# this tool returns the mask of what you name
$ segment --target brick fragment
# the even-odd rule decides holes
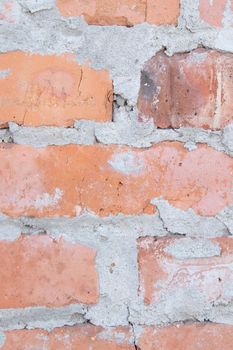
[[[47,56],[37,55],[32,55],[21,52],[10,52],[12,53],[0,54],[0,125],[11,121],[28,126],[72,126],[77,119],[86,119],[100,121],[111,121],[112,117],[112,84],[107,72],[103,70],[97,71],[87,66],[81,66],[75,60],[75,56],[71,55],[63,55],[59,56],[51,55]]]
[[[128,147],[111,145],[111,146],[96,145],[88,146],[69,145],[65,146],[50,146],[46,148],[35,148],[24,145],[0,144],[1,175],[0,180],[0,212],[12,216],[26,215],[39,217],[56,216],[76,216],[86,209],[101,216],[115,215],[119,213],[130,214],[140,214],[151,210],[150,203],[151,199],[161,196],[174,206],[183,210],[193,208],[196,213],[203,215],[214,215],[227,206],[233,203],[232,184],[233,158],[204,145],[198,146],[196,150],[189,152],[178,142],[163,142],[148,149],[136,149]]]
[[[5,341],[1,349],[4,350],[27,350],[32,349],[55,350],[116,350],[133,350],[135,349],[132,343],[132,333],[127,327],[109,328],[103,328],[90,325],[79,325],[81,326],[57,328],[50,332],[39,329],[33,330],[18,330],[5,332]]]
[[[180,6],[180,1],[178,0],[147,0],[147,11],[146,22],[153,24],[162,25],[176,25],[179,16]]]
[[[57,0],[57,4],[62,16],[84,16],[85,20],[90,24],[105,25],[119,25],[132,26],[141,23],[146,22],[157,25],[176,24],[179,14],[179,0],[100,0]]]
[[[191,310],[193,305],[204,301],[210,305],[217,303],[229,303],[233,295],[232,291],[233,283],[233,241],[232,237],[228,237],[205,240],[196,239],[176,238],[167,237],[155,240],[152,236],[138,239],[138,259],[140,279],[140,292],[144,298],[144,303],[148,305],[159,302],[163,300],[170,301],[174,298],[182,298],[188,310]],[[193,298],[193,295],[199,295],[201,299]]]
[[[0,273],[0,279],[5,282],[0,284],[0,308],[20,308],[32,306],[40,306],[57,307],[74,303],[83,303],[92,304],[98,302],[98,277],[95,265],[95,258],[96,252],[91,248],[75,244],[66,243],[62,238],[56,241],[45,235],[33,236],[22,236],[18,239],[14,241],[0,241],[0,254],[1,258]]]
[[[227,2],[227,0],[215,0],[209,1],[211,0],[200,0],[199,5],[199,9],[200,17],[203,21],[212,26],[217,27],[221,27],[223,26],[224,12],[226,8]]]
[[[161,128],[197,127],[208,129],[221,129],[233,121],[233,55],[228,53],[221,53],[214,50],[197,49],[189,53],[179,54],[169,57],[162,52],[159,53],[147,62],[142,72],[141,79],[141,86],[138,101],[138,106],[140,119],[148,118],[153,118],[156,125]]]
[[[233,341],[233,326],[222,324],[206,323],[202,324],[198,323],[192,323],[188,324],[177,324],[173,326],[165,327],[146,327],[139,340],[138,347],[142,350],[173,350],[177,349],[182,350],[231,350]]]

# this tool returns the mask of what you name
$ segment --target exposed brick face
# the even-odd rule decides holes
[[[181,143],[173,143],[165,142],[146,150],[141,150],[125,147],[95,145],[91,146],[78,146],[74,145],[62,146],[54,146],[38,149],[30,146],[14,145],[8,147],[2,146],[0,150],[2,176],[0,180],[0,209],[4,214],[15,216],[21,215],[38,216],[74,216],[83,209],[87,209],[101,216],[120,213],[131,214],[141,214],[153,198],[161,196],[166,199],[173,205],[184,210],[191,208],[202,215],[214,215],[226,206],[233,203],[231,187],[232,180],[233,162],[231,158],[226,155],[202,145],[192,152],[187,151]],[[211,170],[218,164],[216,171]]]
[[[179,5],[180,7],[179,1],[175,0],[147,0],[147,12],[146,21],[149,23],[160,25],[176,24],[179,14]]]
[[[106,71],[97,71],[87,66],[81,66],[75,62],[75,56],[70,55],[54,56],[32,55],[20,52],[12,52],[14,53],[0,54],[0,71],[3,75],[0,79],[0,123],[4,125],[5,123],[10,121],[29,126],[53,125],[58,126],[72,126],[75,119],[89,119],[99,121],[111,121],[112,104],[112,83]]]
[[[233,0],[0,0],[0,350],[233,350]]]
[[[163,128],[195,127],[215,129],[220,129],[233,121],[232,107],[233,93],[233,55],[210,50],[199,49],[189,53],[179,54],[169,57],[162,52],[158,53],[145,65],[141,78],[141,85],[138,102],[139,113],[142,119],[146,117],[154,118],[154,122],[158,127]]]
[[[78,244],[72,244],[65,242],[62,238],[56,241],[45,235],[35,236],[22,236],[18,239],[12,242],[0,241],[0,253],[1,257],[0,276],[1,280],[5,282],[0,284],[0,308],[19,308],[33,306],[41,306],[56,307],[79,302],[82,303],[92,304],[98,302],[98,275],[95,266],[95,250]]]
[[[199,10],[201,19],[208,24],[215,27],[221,27],[223,26],[224,12],[226,8],[227,2],[227,0],[215,0],[211,1],[207,0],[200,0],[199,5]]]
[[[168,327],[149,327],[145,329],[141,337],[138,345],[141,350],[173,350],[177,349],[182,350],[217,350],[222,349],[227,350],[231,350],[233,338],[232,332],[233,328],[229,325],[219,324],[194,324],[190,323],[185,325],[179,324]]]
[[[107,25],[123,25],[130,26],[145,22],[151,23],[157,25],[176,24],[179,14],[179,0],[167,0],[163,1],[159,0],[88,0],[57,0],[57,4],[60,11],[63,16],[84,16],[85,20],[90,24]]]
[[[212,304],[219,301],[224,302],[229,302],[233,295],[224,287],[228,283],[233,283],[233,271],[232,267],[233,257],[233,238],[221,238],[209,241],[217,246],[210,257],[200,257],[200,246],[195,239],[188,245],[193,247],[187,250],[187,240],[180,238],[162,238],[157,240],[151,237],[139,239],[138,244],[139,254],[138,258],[140,275],[140,287],[144,297],[145,304],[149,304],[159,302],[164,297],[168,297],[172,295],[180,295],[181,292],[188,295],[189,291],[200,292],[203,298]],[[206,249],[205,254],[208,254]]]
[[[5,332],[5,341],[2,347],[2,350],[11,350],[13,349],[18,350],[23,349],[27,350],[31,349],[56,350],[91,350],[89,349],[98,350],[134,350],[134,346],[131,344],[132,332],[127,328],[120,327],[116,328],[104,328],[87,325],[79,325],[81,326],[57,328],[50,332],[45,331],[41,329],[33,330],[20,330]]]

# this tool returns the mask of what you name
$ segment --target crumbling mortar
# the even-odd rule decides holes
[[[149,148],[156,144],[165,141],[175,142],[176,141],[184,143],[184,146],[191,151],[197,147],[197,145],[205,144],[232,157],[233,155],[233,144],[232,140],[233,128],[233,124],[230,124],[221,131],[206,130],[193,128],[167,129],[158,129],[152,125],[150,120],[148,123],[141,123],[136,120],[134,107],[127,104],[127,100],[122,99],[124,106],[117,104],[114,114],[114,122],[97,123],[92,121],[82,120],[76,121],[73,127],[66,128],[62,127],[32,127],[20,126],[10,121],[9,128],[0,130],[0,140],[5,143],[26,144],[32,145],[35,147],[45,147],[49,145],[65,145],[70,144],[85,145],[98,143],[107,145],[110,144],[131,146],[137,148]]]
[[[158,214],[158,216],[161,222],[162,226],[167,233],[167,234],[172,236],[173,234],[176,235],[181,236],[179,235],[184,236],[186,235],[184,234],[176,233],[176,232],[174,233],[170,232],[163,219],[161,215],[160,209],[157,207],[156,207]]]
[[[231,236],[232,234],[231,230],[230,230],[228,225],[223,221],[225,220],[221,220],[221,216],[220,218],[217,214],[215,217],[215,219],[221,223],[223,226],[224,224],[225,230],[226,228],[226,232],[225,236]]]
[[[140,347],[137,346],[137,338],[135,330],[135,326],[133,322],[130,321],[130,308],[131,307],[127,306],[128,315],[127,316],[128,323],[130,328],[132,332],[133,338],[133,345],[135,349],[136,350],[141,350]]]
[[[75,218],[67,218],[63,217],[57,218],[36,218],[24,216],[17,218],[11,218],[3,215],[0,221],[0,229],[4,230],[6,224],[12,226],[17,226],[25,233],[64,232],[70,232],[70,237],[80,235],[85,237],[87,233],[97,235],[92,238],[97,237],[110,230],[112,235],[121,237],[125,235],[136,238],[147,235],[149,230],[151,236],[163,236],[173,234],[195,236],[199,233],[204,236],[210,233],[214,236],[225,236],[232,233],[232,229],[230,229],[231,221],[231,207],[224,209],[214,217],[206,217],[198,215],[192,210],[183,211],[170,205],[169,203],[161,198],[154,198],[151,203],[157,208],[157,213],[153,214],[129,215],[120,214],[113,216],[109,216],[101,218],[93,214],[86,212]]]
[[[110,127],[116,127],[119,116],[118,111],[122,106],[125,114],[119,122],[130,120],[132,112],[136,112],[137,83],[140,77],[138,73],[145,62],[160,49],[164,49],[167,55],[171,55],[177,52],[187,52],[197,47],[213,48],[224,47],[224,43],[214,43],[224,31],[209,28],[199,21],[195,21],[191,9],[197,5],[197,0],[190,2],[190,8],[186,10],[187,0],[181,0],[182,8],[178,27],[157,27],[149,25],[141,25],[128,28],[102,28],[98,26],[89,26],[81,19],[65,19],[59,16],[57,10],[47,8],[31,10],[24,7],[24,16],[20,24],[14,26],[15,34],[10,27],[3,27],[3,33],[10,34],[7,41],[2,34],[2,52],[7,52],[18,49],[34,52],[51,53],[78,52],[78,59],[81,63],[90,58],[93,67],[108,69],[115,85],[114,123],[109,123]],[[185,233],[169,230],[163,217],[161,209],[157,207],[158,211],[156,225],[160,224],[159,228],[148,219],[141,232],[130,232],[131,228],[138,225],[139,216],[133,216],[129,217],[121,216],[104,219],[95,218],[96,222],[82,226],[81,221],[61,218],[62,224],[57,226],[53,218],[40,219],[24,217],[16,219],[5,218],[10,225],[19,225],[22,233],[29,234],[48,234],[55,238],[67,230],[62,229],[74,222],[75,229],[71,228],[66,237],[74,242],[89,243],[96,247],[101,247],[101,235],[106,239],[111,239],[106,232],[113,228],[112,238],[129,234],[131,239],[143,237],[148,233],[148,227],[152,229],[151,234],[155,237],[171,235],[188,237],[190,235],[187,228]],[[87,144],[83,141],[88,134],[90,144],[98,143],[107,144],[123,144],[140,148],[147,148],[165,140],[172,142],[178,140],[188,147],[190,142],[194,144],[206,144],[231,156],[233,152],[223,141],[223,132],[209,132],[217,140],[202,142],[198,141],[203,131],[199,131],[192,137],[182,136],[182,130],[176,129],[149,129],[145,135],[132,134],[132,139],[127,140],[121,137],[114,143],[109,133],[109,141],[105,143],[96,130],[104,129],[105,124],[90,123],[94,131],[86,131],[80,143],[75,136],[73,142],[69,136],[66,140],[59,136],[55,142],[51,141],[49,128],[44,127],[46,140],[42,142],[40,138],[36,141],[31,140],[23,134],[25,127],[20,127],[16,130],[9,129],[1,130],[1,142],[31,144],[41,148],[51,144]],[[39,328],[52,329],[58,326],[84,324],[100,325],[90,316],[92,306],[83,306],[83,312],[69,310],[64,321],[58,317],[56,321],[52,315],[53,309],[49,310],[50,316],[44,321],[38,321],[38,317],[33,318],[33,313],[36,308],[29,309],[29,317],[25,322],[18,310],[5,310],[5,316],[1,317],[0,325],[7,325],[2,329],[32,329]],[[134,55],[133,40],[129,40],[130,36],[138,31],[144,38],[151,34],[151,38],[141,50],[138,66],[130,71],[129,80],[134,82],[134,91],[131,95],[131,85],[121,80],[129,66],[134,66],[132,59]],[[131,306],[125,304],[128,313],[126,323],[121,322],[123,326],[127,325],[132,329],[134,348],[140,350],[137,344],[137,332],[136,327],[151,324],[174,325],[181,321],[176,321],[166,313],[167,322],[157,321],[155,308],[152,322],[136,322],[132,316]],[[124,62],[116,63],[109,56],[114,56],[114,51],[110,46],[110,55],[107,55],[105,46],[101,44],[113,34],[117,36],[114,44],[119,53],[123,47]],[[181,323],[192,322],[213,322],[217,320],[204,313],[199,317],[188,318]],[[223,225],[220,236],[233,234],[221,216],[217,215],[213,218]],[[230,309],[230,302],[223,305],[213,306],[224,320],[228,320],[227,313],[222,316],[220,307],[224,309]],[[170,136],[161,140],[152,137],[169,131],[177,134],[177,139]],[[42,27],[40,23],[44,15],[46,24],[51,16],[49,27],[46,33],[39,34]],[[95,38],[99,39],[101,53],[96,47],[89,51],[90,43],[95,42]],[[128,230],[118,224],[124,219]],[[122,39],[122,33],[126,34],[126,40],[118,39],[117,32]],[[123,106],[116,101],[118,96],[123,99]],[[83,130],[76,126],[68,131]],[[8,321],[9,312],[12,312],[12,321]],[[104,317],[108,317],[107,312],[103,307]],[[27,309],[22,309],[23,316],[27,313]],[[226,49],[233,52],[233,45]],[[119,66],[126,67],[125,71],[120,70]],[[42,319],[45,311],[41,307]],[[101,291],[100,298],[106,297]],[[233,33],[228,29],[227,34],[231,35]],[[94,217],[88,216],[87,222]],[[6,228],[1,222],[0,227]],[[32,27],[32,33],[27,29]],[[129,124],[123,124],[126,129]],[[143,304],[140,310],[143,314]],[[39,129],[33,128],[36,133]],[[106,33],[105,37],[100,33]],[[113,324],[107,327],[115,327]],[[39,38],[37,41],[34,35]],[[58,127],[58,131],[63,129]],[[19,135],[22,130],[22,136]]]

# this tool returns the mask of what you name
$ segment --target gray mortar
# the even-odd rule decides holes
[[[231,302],[227,303],[221,302],[217,305],[213,305],[205,300],[202,293],[192,289],[187,290],[182,290],[172,295],[167,296],[165,300],[150,307],[139,307],[139,303],[136,307],[131,305],[131,313],[129,319],[130,323],[132,323],[136,326],[153,325],[165,325],[177,322],[195,321],[202,322],[207,321],[226,324],[233,325],[233,306]]]
[[[98,142],[104,144],[111,144],[132,146],[138,148],[147,148],[164,141],[176,141],[184,143],[184,147],[191,151],[196,148],[196,144],[205,144],[219,151],[224,152],[230,156],[233,156],[233,124],[228,125],[223,131],[214,131],[195,128],[163,129],[157,129],[153,124],[152,119],[145,123],[141,123],[136,120],[135,111],[125,112],[124,107],[119,107],[117,113],[115,122],[98,123],[93,121],[83,120],[76,121],[73,128],[55,127],[28,127],[20,126],[12,122],[9,123],[9,129],[0,129],[0,140],[3,142],[13,142],[17,144],[27,144],[36,147],[45,147],[49,145],[64,145],[68,144],[89,145]]]
[[[55,7],[55,2],[56,0],[18,0],[18,2],[26,12],[33,13],[40,11],[49,10]]]
[[[187,235],[187,232],[190,236],[199,237],[211,237],[228,235],[230,231],[227,224],[222,220],[218,219],[218,217],[207,217],[201,216],[196,214],[193,209],[189,209],[186,211],[176,208],[170,205],[166,200],[160,199],[155,198],[150,202],[156,206],[159,212],[160,217],[166,230],[173,234]],[[220,218],[222,213],[219,213]]]
[[[90,121],[86,121],[82,120],[75,123],[75,128],[53,127],[20,127],[14,123],[9,123],[9,130],[11,138],[15,144],[29,144],[35,147],[45,147],[49,145],[55,145],[78,144],[88,145],[95,143],[94,128],[94,123]]]
[[[182,2],[182,10],[178,27],[162,26],[157,26],[146,24],[142,24],[129,28],[118,26],[88,26],[82,18],[62,18],[52,1],[47,2],[41,1],[18,0],[19,4],[17,19],[15,24],[2,22],[0,28],[0,42],[1,52],[20,50],[36,53],[49,54],[59,54],[67,52],[77,53],[77,60],[82,63],[89,61],[93,67],[108,69],[113,80],[115,93],[127,98],[132,104],[136,104],[140,81],[140,72],[145,62],[164,47],[169,55],[179,52],[189,51],[199,46],[214,47],[220,31],[207,28],[205,24],[191,30],[193,21],[189,18],[198,13],[192,9],[196,0],[184,10],[184,5],[187,5],[187,0]]]
[[[4,345],[5,341],[6,338],[4,333],[2,332],[0,332],[0,347],[2,347]]]
[[[60,54],[66,52],[76,53],[78,62],[82,63],[89,62],[96,69],[105,69],[109,71],[114,84],[114,92],[126,100],[135,109],[139,90],[141,70],[145,62],[160,50],[165,48],[167,54],[171,55],[177,52],[186,52],[201,46],[212,48],[216,48],[215,41],[221,50],[219,43],[228,41],[220,39],[222,31],[212,29],[198,19],[197,0],[182,0],[181,14],[178,27],[148,25],[146,23],[129,28],[118,26],[88,26],[82,18],[62,18],[55,6],[54,1],[45,2],[44,0],[18,0],[19,6],[16,24],[2,22],[0,26],[0,48],[1,52],[21,50],[33,53],[52,54]],[[224,37],[232,37],[229,27],[223,29]],[[228,51],[233,51],[233,42],[226,44],[232,48],[227,47]],[[127,112],[125,116],[126,128],[127,126]]]
[[[230,143],[230,138],[229,134],[233,129],[231,125],[222,131],[213,131],[195,128],[164,129],[156,129],[153,124],[153,120],[150,120],[146,123],[137,122],[136,118],[132,115],[125,118],[125,122],[103,123],[96,124],[95,129],[95,136],[98,142],[105,144],[122,144],[140,148],[145,147],[149,147],[163,141],[177,141],[185,143],[185,147],[191,150],[194,148],[197,143],[202,144],[206,144],[219,151],[222,151],[230,155],[233,155]],[[189,147],[191,143],[192,147]]]
[[[222,140],[222,144],[224,145],[226,149],[225,152],[226,152],[230,155],[233,156],[233,124],[231,124],[226,127],[225,128],[223,134]]]
[[[4,70],[0,70],[0,79],[3,79],[10,75],[10,69],[6,69]]]
[[[209,240],[205,239],[203,239],[185,238],[181,240],[179,239],[174,242],[170,245],[165,248],[164,251],[170,254],[176,258],[181,260],[183,259],[204,258],[209,257],[220,256],[221,252],[221,250],[218,244],[214,243]]]
[[[230,206],[230,207],[223,209],[216,217],[227,227],[230,234],[233,235],[233,206]]]
[[[19,226],[24,233],[29,234],[35,234],[47,232],[48,233],[55,237],[59,236],[61,233],[69,240],[78,238],[83,240],[84,243],[88,243],[88,245],[93,246],[95,237],[100,237],[97,239],[107,240],[109,236],[119,240],[127,238],[136,240],[139,237],[148,235],[155,236],[164,236],[170,234],[165,228],[158,214],[151,215],[145,214],[137,216],[126,216],[122,214],[101,218],[89,213],[85,213],[80,216],[72,219],[62,218],[33,218],[23,217],[16,219],[5,218],[6,221]],[[222,223],[222,230],[218,230],[218,235],[225,233],[225,228]]]
[[[212,131],[184,128],[173,130],[158,130],[151,122],[138,124],[136,106],[139,87],[141,70],[146,61],[163,48],[168,55],[181,52],[187,52],[200,46],[233,52],[232,15],[226,7],[223,29],[213,29],[198,18],[198,0],[181,0],[181,15],[177,27],[163,26],[159,27],[147,24],[138,25],[131,28],[115,26],[88,26],[82,18],[62,18],[56,9],[54,0],[18,0],[18,7],[15,12],[17,23],[6,23],[0,19],[0,49],[2,53],[15,50],[21,50],[33,53],[50,54],[60,54],[69,52],[77,54],[77,61],[81,63],[90,62],[92,67],[99,69],[107,69],[113,81],[115,95],[113,123],[99,123],[84,121],[75,122],[74,128],[42,127],[37,128],[21,127],[11,122],[8,129],[0,131],[0,139],[4,142],[12,142],[20,144],[30,144],[36,147],[44,147],[48,145],[81,144],[91,144],[97,142],[105,144],[123,144],[136,147],[149,147],[162,141],[181,141],[191,152],[198,143],[203,143],[229,155],[233,155],[232,124],[221,131]],[[65,325],[73,325],[85,322],[106,326],[131,325],[136,340],[141,329],[140,325],[160,324],[191,320],[209,321],[233,324],[232,281],[225,287],[230,291],[228,300],[221,299],[213,305],[195,288],[178,290],[175,295],[167,292],[160,301],[148,307],[143,304],[142,296],[137,295],[138,282],[136,238],[144,236],[186,235],[178,245],[172,247],[172,251],[178,258],[191,257],[207,257],[220,254],[219,248],[204,238],[233,235],[233,207],[226,208],[214,217],[204,217],[196,215],[193,210],[182,211],[171,206],[163,199],[156,199],[152,201],[157,207],[160,214],[135,216],[125,216],[121,214],[114,217],[98,218],[90,213],[86,213],[74,219],[62,218],[50,218],[40,219],[23,217],[16,219],[0,216],[0,239],[15,240],[21,232],[28,234],[49,234],[56,239],[62,235],[70,242],[79,243],[93,247],[97,250],[96,262],[100,280],[100,303],[92,306],[72,305],[60,308],[47,308],[41,307],[0,310],[0,328],[5,329],[40,328],[50,329]],[[0,78],[4,78],[8,72],[0,72]],[[187,237],[196,237],[194,241]]]
[[[165,322],[173,322],[194,318],[200,319],[208,314],[210,306],[208,302],[201,299],[199,294],[193,296],[190,290],[186,296],[182,294],[174,296],[167,295],[157,306],[145,307],[141,296],[137,295],[138,283],[136,238],[144,236],[165,236],[173,234],[166,229],[164,223],[158,215],[126,216],[121,214],[115,217],[100,218],[88,213],[74,219],[60,218],[53,218],[42,219],[26,218],[12,219],[5,217],[5,221],[14,225],[25,234],[48,234],[55,239],[62,237],[72,243],[78,243],[95,248],[97,252],[96,264],[99,275],[100,285],[100,302],[96,305],[80,306],[77,312],[78,305],[73,305],[69,307],[52,309],[41,308],[29,308],[17,310],[0,310],[0,325],[1,329],[18,328],[44,328],[49,329],[66,324],[70,325],[82,322],[89,322],[96,325],[109,326],[129,325],[129,321],[132,325],[155,324],[161,324]],[[190,239],[184,238],[181,251],[189,257],[207,257],[219,254],[219,248],[203,238],[207,236],[221,236],[227,233],[226,226],[213,218],[213,222],[197,233],[200,236],[195,238],[195,243],[190,244]],[[183,222],[181,226],[183,231],[186,227],[187,237],[195,235],[193,231],[190,231],[190,227],[197,225],[197,219],[194,213],[190,213],[188,222]],[[179,254],[176,245],[173,249],[173,253]],[[173,299],[179,302],[175,307]],[[184,304],[181,309],[182,299]]]
[[[21,234],[21,227],[18,223],[11,219],[3,215],[0,215],[0,240],[5,240],[12,241],[18,238]]]
[[[4,330],[15,329],[22,329],[26,328],[29,329],[40,328],[50,330],[57,327],[61,327],[65,325],[70,326],[87,322],[85,316],[87,311],[87,307],[79,304],[77,305],[71,305],[59,308],[34,307],[30,308],[18,309],[0,309],[0,329]]]

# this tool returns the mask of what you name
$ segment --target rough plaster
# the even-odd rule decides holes
[[[8,129],[0,129],[0,139],[4,142],[12,142],[20,144],[30,144],[36,147],[44,147],[48,145],[83,144],[92,144],[98,142],[105,144],[123,144],[138,147],[148,147],[162,141],[181,141],[191,152],[200,142],[233,156],[233,125],[229,125],[222,131],[211,131],[185,128],[161,130],[156,128],[151,121],[138,124],[136,104],[140,81],[140,72],[145,62],[162,49],[169,55],[180,52],[187,52],[200,46],[233,52],[233,34],[231,13],[226,9],[223,29],[213,29],[198,18],[198,0],[181,0],[181,14],[177,27],[157,26],[145,24],[138,25],[130,28],[115,26],[108,27],[88,26],[82,18],[62,18],[55,7],[55,0],[19,0],[14,12],[14,23],[8,23],[0,20],[0,52],[18,50],[46,54],[76,53],[78,62],[87,63],[98,69],[103,68],[108,70],[113,80],[115,97],[114,102],[113,122],[105,123],[97,123],[90,121],[77,121],[73,128],[44,127],[32,128],[10,123]],[[0,329],[41,328],[51,329],[55,327],[86,322],[104,326],[131,325],[136,340],[143,324],[160,324],[189,320],[218,322],[233,324],[233,305],[231,301],[220,300],[217,305],[211,305],[197,289],[185,291],[180,289],[175,296],[168,293],[160,302],[151,306],[144,306],[142,298],[137,295],[138,282],[136,238],[143,236],[156,236],[179,235],[186,236],[186,241],[182,251],[178,245],[172,248],[172,253],[181,258],[192,256],[194,248],[196,257],[205,257],[219,254],[219,247],[203,238],[233,235],[233,207],[226,208],[215,217],[204,217],[196,215],[193,210],[183,211],[171,206],[161,198],[152,201],[157,207],[158,213],[153,215],[127,216],[120,214],[114,217],[99,218],[88,212],[74,219],[59,218],[51,219],[24,218],[12,219],[2,215],[0,219],[0,239],[15,240],[21,234],[49,234],[56,239],[62,235],[66,240],[89,245],[97,248],[97,258],[96,263],[100,278],[100,303],[94,306],[76,305],[52,309],[41,307],[21,309],[0,310]],[[0,78],[11,72],[1,71]],[[233,288],[229,283],[229,292]],[[195,242],[190,238],[195,236]],[[0,343],[4,337],[0,336]]]

